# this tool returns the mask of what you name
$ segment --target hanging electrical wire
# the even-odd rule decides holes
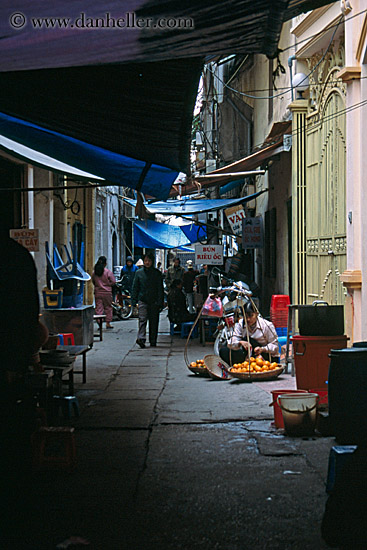
[[[281,96],[290,91],[291,93],[292,87],[289,88],[284,92],[270,96],[257,96],[242,92],[233,88],[223,81],[208,65],[207,69],[224,87],[237,94],[241,96],[246,97],[252,99],[256,99],[267,100],[276,98]],[[300,81],[298,85],[307,80],[315,71],[325,58],[329,51],[331,45],[333,41],[340,24],[344,19],[344,15],[341,15],[330,40],[327,48],[325,52],[321,58],[318,62],[303,80]]]

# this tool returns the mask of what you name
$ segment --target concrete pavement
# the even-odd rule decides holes
[[[114,330],[104,332],[103,342],[96,341],[87,355],[87,384],[82,384],[76,374],[76,390],[81,410],[81,418],[72,420],[76,430],[78,465],[73,473],[43,472],[34,476],[29,490],[37,507],[31,522],[25,521],[27,540],[24,547],[36,550],[51,549],[71,536],[79,536],[91,542],[88,547],[94,550],[187,549],[205,549],[238,550],[249,549],[314,550],[327,548],[320,537],[320,524],[326,499],[325,488],[329,451],[334,442],[333,438],[314,437],[303,439],[288,438],[272,427],[271,389],[295,388],[295,379],[286,374],[275,382],[243,383],[236,380],[222,382],[195,376],[186,367],[183,355],[185,340],[170,336],[168,320],[162,312],[158,347],[141,350],[136,344],[137,319],[114,323]],[[189,349],[189,359],[194,360],[212,352],[212,344],[202,346],[194,339]]]

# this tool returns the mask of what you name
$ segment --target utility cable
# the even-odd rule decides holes
[[[292,87],[289,88],[284,92],[270,96],[255,96],[235,89],[231,87],[226,83],[207,65],[207,70],[217,79],[228,89],[234,93],[238,94],[238,95],[252,99],[257,99],[266,100],[273,99],[279,97],[292,90]],[[321,58],[318,62],[313,68],[298,85],[302,84],[317,68],[325,58],[334,39],[336,33],[341,22],[344,18],[344,15],[341,15],[338,23],[335,28],[327,48],[325,52]]]

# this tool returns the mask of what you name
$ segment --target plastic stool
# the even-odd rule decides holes
[[[188,322],[184,323],[181,323],[181,338],[187,338],[194,324],[194,322]],[[196,325],[191,335],[191,338],[197,338],[198,336],[198,328]]]
[[[62,334],[58,334],[58,345],[64,345],[64,339]]]
[[[53,395],[54,412],[57,417],[60,407],[65,418],[70,419],[74,411],[74,416],[78,418],[80,415],[79,405],[78,400],[76,396],[63,396]]]
[[[353,445],[349,445],[347,446],[333,446],[330,451],[329,458],[328,469],[328,473],[326,487],[326,492],[331,494],[337,477],[341,472],[345,464],[357,448],[357,446]]]
[[[75,345],[75,341],[74,336],[72,333],[62,333],[64,334],[59,334],[59,339],[61,336],[62,342],[59,343],[62,345]]]
[[[170,334],[172,337],[175,333],[176,334],[180,333],[181,329],[181,325],[176,323],[171,323],[170,321]],[[175,328],[176,324],[178,326]]]
[[[281,352],[281,348],[284,344],[285,346],[287,342],[287,336],[279,336],[278,339],[279,348],[279,352]]]
[[[31,439],[33,459],[33,467],[36,469],[50,468],[65,469],[70,471],[74,469],[76,462],[76,451],[74,427],[42,427],[33,434]]]

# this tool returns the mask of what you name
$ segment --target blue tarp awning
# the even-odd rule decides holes
[[[176,171],[154,164],[148,165],[144,162],[101,148],[11,116],[0,113],[0,147],[24,159],[30,158],[24,146],[32,150],[34,154],[31,160],[35,164],[55,170],[55,160],[64,164],[57,170],[73,176],[83,177],[90,181],[103,179],[114,184],[141,190],[141,192],[163,199],[167,197],[172,184],[178,175]],[[79,169],[79,173],[75,172],[75,168]],[[4,135],[8,140],[1,139]]]
[[[134,222],[134,246],[144,248],[153,248],[164,249],[177,248],[186,249],[187,245],[201,240],[206,238],[206,229],[195,224],[191,224],[184,226],[174,226],[153,221],[154,220],[139,220]]]
[[[184,216],[213,211],[222,209],[248,202],[255,199],[268,190],[263,190],[247,196],[234,199],[191,199],[187,198],[180,200],[175,200],[159,201],[151,203],[145,202],[144,206],[150,214],[155,214]],[[136,206],[136,200],[124,198],[127,203],[134,207]]]

